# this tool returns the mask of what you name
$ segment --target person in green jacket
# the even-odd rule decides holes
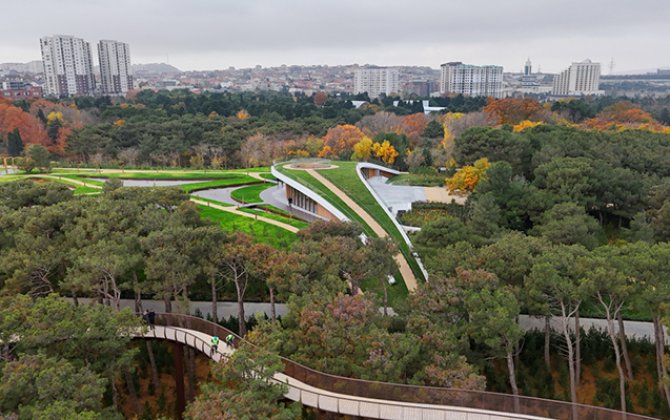
[[[211,347],[210,356],[212,356],[217,352],[218,348],[219,340],[218,336],[213,336],[211,340]]]
[[[233,347],[234,337],[232,334],[228,334],[225,339],[227,347]]]

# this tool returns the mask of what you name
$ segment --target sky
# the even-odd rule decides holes
[[[102,39],[113,39],[129,43],[133,63],[167,62],[183,70],[199,70],[287,65],[334,65],[357,64],[438,66],[447,61],[460,61],[471,64],[495,64],[504,66],[505,71],[521,71],[527,58],[531,59],[535,70],[557,72],[587,58],[603,64],[603,74],[608,74],[613,59],[615,73],[670,66],[670,0],[404,0],[31,0],[18,4],[0,0],[0,10],[7,12],[0,25],[0,62],[24,62],[41,59],[39,41],[40,36],[56,34],[74,35],[89,41],[97,64],[95,44]]]

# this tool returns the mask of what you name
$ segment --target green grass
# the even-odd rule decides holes
[[[104,172],[109,170],[104,168],[100,171],[96,168],[56,168],[52,169],[52,173],[70,173],[74,174],[81,173],[87,175],[93,174],[103,176],[111,176],[115,177],[120,176],[126,178],[128,174],[138,174],[139,178],[148,177],[164,176],[168,178],[182,178],[190,176],[197,178],[209,178],[232,173],[262,173],[271,171],[268,167],[257,167],[255,168],[227,169],[215,169],[200,170],[187,168],[181,169],[127,169],[122,172],[116,172],[120,168],[113,168],[114,172]]]
[[[260,183],[261,181],[246,175],[237,175],[236,177],[230,178],[207,181],[180,185],[179,187],[188,193],[201,190],[234,186]]]
[[[276,180],[276,177],[270,173],[262,173],[259,175],[263,178],[270,180]]]
[[[98,188],[80,186],[74,189],[74,195],[81,195],[95,193],[102,193],[102,190]]]
[[[19,180],[23,178],[21,175],[17,175],[11,174],[13,175],[1,175],[0,178],[0,183],[10,182]]]
[[[438,186],[444,186],[445,183],[446,175],[440,174],[415,174],[412,173],[408,174],[402,174],[394,176],[389,179],[389,183],[396,185],[421,186],[433,187]]]
[[[323,197],[351,220],[360,224],[367,235],[373,237],[377,236],[367,223],[365,223],[361,217],[350,208],[338,197],[318,181],[305,171],[299,170],[289,170],[279,166],[276,168],[282,173],[299,182]]]
[[[413,272],[418,279],[424,278],[422,273],[401,233],[391,219],[360,179],[356,171],[357,162],[336,162],[338,168],[323,170],[318,172],[327,179],[335,184],[377,221],[381,226],[396,242],[400,250],[406,258]]]
[[[216,200],[202,197],[194,195],[191,195],[191,197],[200,201],[202,201],[218,205],[224,207],[234,207],[234,205]]]
[[[220,224],[223,229],[229,232],[243,232],[250,235],[259,243],[267,244],[279,249],[284,249],[289,247],[293,242],[297,240],[297,235],[282,228],[252,219],[216,209],[207,206],[197,205],[201,213],[201,217],[211,220]]]
[[[303,229],[309,226],[309,224],[303,221],[291,218],[265,211],[254,208],[240,208],[239,210],[246,213],[253,214],[265,217],[269,219],[275,220],[298,228]]]
[[[247,187],[236,189],[231,192],[231,197],[235,200],[243,204],[260,203],[263,201],[260,196],[260,193],[269,188],[274,186],[276,184],[268,183],[262,183],[264,184],[251,185]]]

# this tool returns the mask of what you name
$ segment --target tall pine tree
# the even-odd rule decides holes
[[[24,147],[18,128],[16,128],[8,134],[8,152],[10,156],[19,156],[22,154]]]

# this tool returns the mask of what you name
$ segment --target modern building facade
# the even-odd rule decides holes
[[[370,98],[377,98],[383,94],[390,95],[399,93],[399,74],[398,69],[392,68],[363,68],[355,70],[354,77],[354,94],[358,94],[367,92]]]
[[[573,96],[598,95],[603,93],[599,88],[600,81],[601,67],[600,63],[594,63],[588,59],[582,62],[574,62],[571,66],[554,77],[552,94],[555,96]]]
[[[64,35],[44,36],[40,40],[45,76],[45,83],[44,88],[46,94],[59,97],[64,96],[91,95],[95,92],[95,80],[93,72],[93,65],[89,43],[82,39]]]
[[[494,65],[478,66],[464,64],[461,62],[449,62],[441,65],[440,94],[461,94],[465,96],[489,96],[497,98],[503,97],[503,67]]]
[[[100,68],[100,89],[102,94],[107,95],[124,95],[133,88],[133,79],[131,65],[129,45],[125,43],[111,40],[101,40],[98,44],[98,52]]]

